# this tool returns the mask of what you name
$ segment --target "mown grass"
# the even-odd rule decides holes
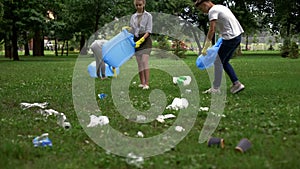
[[[222,118],[213,136],[225,138],[226,147],[222,149],[215,147],[209,147],[205,144],[198,144],[198,138],[206,116],[206,112],[199,111],[197,119],[192,129],[184,139],[175,147],[163,154],[144,159],[143,168],[176,168],[180,169],[201,168],[298,168],[300,154],[299,117],[300,107],[299,103],[300,97],[299,83],[300,71],[300,59],[285,59],[274,53],[262,54],[248,53],[231,61],[240,79],[247,87],[244,91],[236,95],[227,93],[226,104],[224,112],[226,117]],[[84,131],[78,120],[74,108],[72,94],[72,85],[73,71],[77,55],[58,57],[48,55],[44,57],[20,57],[21,61],[11,61],[1,57],[0,62],[0,130],[0,168],[68,168],[72,169],[91,168],[136,168],[136,165],[129,165],[125,158],[110,153],[98,146]],[[154,121],[148,124],[136,124],[125,119],[117,111],[114,107],[110,91],[112,79],[103,81],[96,79],[96,93],[107,93],[108,97],[103,100],[96,99],[102,112],[109,117],[111,125],[116,129],[127,134],[131,137],[135,137],[137,131],[143,131],[146,137],[158,134],[164,131],[174,123],[175,119],[171,119],[163,124]],[[45,118],[35,112],[37,108],[23,110],[19,107],[21,102],[49,102],[48,107],[64,113],[73,126],[70,130],[65,130],[56,124],[56,119],[52,117]],[[150,85],[151,89],[159,88],[163,90],[167,99],[167,104],[171,103],[174,97],[181,97],[178,88],[172,82],[172,77],[159,70],[151,69],[151,78]],[[129,88],[132,105],[139,110],[144,110],[151,107],[148,98],[151,91],[143,91],[137,88],[138,80],[137,76],[132,79],[133,84]],[[184,60],[194,74],[200,91],[207,89],[210,83],[206,71],[200,71],[195,65],[196,56],[189,56]],[[33,137],[48,132],[53,144],[53,148],[34,148],[32,142]],[[235,152],[234,148],[240,139],[246,137],[252,142],[253,146],[250,150],[243,154]],[[200,93],[200,106],[210,106],[210,95],[204,95]],[[164,59],[159,59],[152,56],[154,61],[164,64]],[[127,62],[136,67],[135,58]],[[165,109],[165,113],[176,113],[178,112]],[[228,90],[230,86],[228,77],[226,76]],[[120,70],[120,77],[125,73]]]

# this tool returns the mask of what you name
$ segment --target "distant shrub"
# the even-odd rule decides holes
[[[289,49],[290,51],[289,47],[289,43],[290,43],[288,39],[285,39],[282,46],[280,48],[281,52],[281,56],[284,58],[288,57],[289,53]]]
[[[292,42],[291,45],[288,57],[294,59],[298,58],[299,56],[299,48],[297,44],[295,43],[297,42]]]
[[[70,51],[74,51],[74,47],[70,47],[69,49]]]

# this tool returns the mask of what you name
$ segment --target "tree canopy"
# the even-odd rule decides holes
[[[17,1],[13,0],[2,0],[0,3],[0,43],[5,44],[5,55],[18,61],[18,48],[22,45],[29,56],[28,44],[32,39],[33,43],[32,54],[36,56],[43,56],[44,42],[45,37],[57,41],[67,41],[74,38],[80,45],[80,49],[83,49],[87,38],[101,27],[110,22],[125,15],[130,15],[135,12],[133,1],[123,0],[114,0],[110,1],[98,0],[29,0],[21,0]],[[288,0],[284,1],[278,0],[244,0],[240,1],[234,0],[214,0],[214,4],[222,4],[229,7],[237,17],[244,29],[247,36],[253,34],[258,30],[270,30],[272,33],[281,35],[283,37],[288,37],[300,33],[300,2],[297,0]],[[193,0],[147,0],[146,10],[150,12],[161,12],[177,16],[190,23],[182,29],[189,29],[192,27],[197,27],[205,33],[208,31],[208,21],[207,16],[203,15],[199,10],[195,9]],[[201,35],[196,32],[192,32],[199,46],[199,40]]]

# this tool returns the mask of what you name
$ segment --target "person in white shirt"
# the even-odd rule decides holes
[[[96,40],[90,45],[92,46],[90,46],[96,61],[96,71],[97,77],[102,79],[102,80],[107,78],[105,74],[105,69],[106,71],[104,60],[103,62],[102,49],[103,44],[107,42],[107,40]],[[100,72],[101,70],[101,74],[100,76]]]
[[[152,15],[148,12],[145,10],[146,0],[134,0],[134,4],[137,11],[131,16],[130,23],[130,27],[131,31],[130,32],[134,34],[134,40],[136,43],[135,49],[136,53],[135,54],[138,65],[139,74],[140,82],[139,87],[143,88],[144,89],[149,89],[149,63],[148,65],[149,60],[149,56],[151,52],[152,46],[152,41],[150,37],[150,35],[152,32]]]
[[[212,43],[212,39],[214,36],[216,31],[221,34],[223,41],[219,49],[218,53],[219,57],[218,56],[214,63],[215,76],[214,80],[213,85],[210,89],[207,90],[203,93],[220,93],[220,89],[222,77],[223,68],[227,74],[230,78],[232,85],[230,91],[234,94],[242,91],[245,87],[239,80],[233,68],[229,62],[234,53],[236,49],[239,45],[241,41],[241,35],[244,31],[242,27],[239,22],[229,8],[225,6],[212,3],[211,0],[197,0],[194,5],[204,13],[208,14],[209,22],[209,29],[205,43],[205,44],[201,52],[204,55],[206,55],[206,50],[210,47]]]

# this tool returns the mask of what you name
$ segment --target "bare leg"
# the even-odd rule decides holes
[[[148,61],[149,63],[149,55],[145,54],[143,54],[142,57],[143,71],[143,72],[145,79],[145,85],[149,85],[149,78],[150,74],[149,67]]]
[[[136,56],[137,63],[138,65],[138,69],[139,73],[140,83],[144,85],[145,83],[145,78],[143,70],[144,70],[142,62],[142,56]]]
[[[106,77],[105,71],[106,69],[105,64],[102,59],[100,65],[101,73],[101,77],[104,78]]]

